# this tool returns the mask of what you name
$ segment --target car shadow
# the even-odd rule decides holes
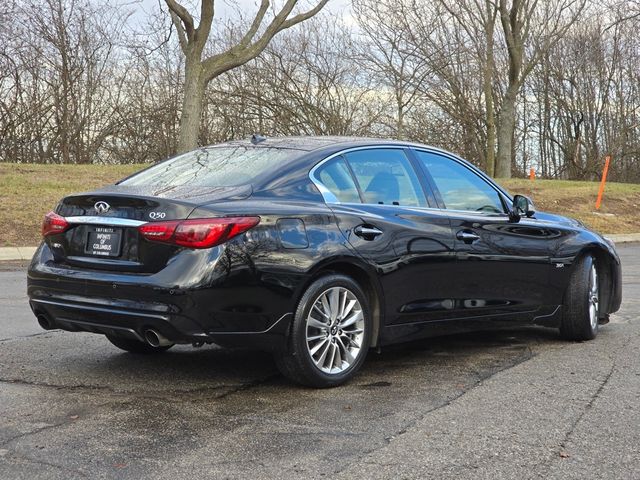
[[[218,388],[266,385],[297,387],[280,375],[270,354],[260,351],[241,349],[228,349],[215,346],[207,346],[197,349],[187,346],[178,346],[160,355],[135,355],[109,348],[98,364],[77,366],[104,385],[115,381],[118,389],[130,390],[187,392]],[[542,344],[562,343],[556,330],[537,327],[525,327],[503,330],[468,333],[424,339],[371,350],[361,372],[350,384],[370,384],[372,378],[401,375],[410,377],[425,369],[445,369],[453,367],[482,369],[489,365],[503,366],[530,357],[532,348]],[[77,370],[73,376],[77,378],[83,373]]]

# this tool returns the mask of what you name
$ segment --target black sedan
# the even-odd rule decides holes
[[[65,197],[43,220],[43,240],[30,265],[27,279],[30,305],[42,327],[104,334],[113,345],[133,353],[160,353],[177,344],[207,344],[264,349],[273,352],[281,372],[294,381],[316,387],[335,386],[356,374],[370,348],[431,336],[457,332],[531,324],[558,328],[563,339],[590,340],[621,304],[621,265],[613,244],[575,220],[535,211],[529,198],[509,194],[478,169],[453,154],[435,148],[405,142],[329,137],[273,138],[252,137],[251,141],[236,141],[203,148],[172,158],[99,190]]]

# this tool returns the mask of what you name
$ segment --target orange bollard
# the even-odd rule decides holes
[[[603,170],[602,178],[600,184],[597,200],[595,206],[597,211],[600,207],[602,198],[604,191],[608,170],[610,162],[610,156],[606,156],[605,163]]]
[[[535,178],[535,172],[534,168],[530,168],[529,178],[532,182]]]

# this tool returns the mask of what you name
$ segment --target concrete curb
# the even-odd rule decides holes
[[[615,244],[622,243],[627,243],[640,242],[640,233],[634,233],[630,234],[614,234],[602,235],[606,238],[610,238]]]
[[[33,256],[37,248],[38,247],[2,247],[0,250],[0,261],[29,261]]]
[[[38,247],[2,247],[0,250],[0,261],[29,261],[33,256],[37,248]],[[631,234],[617,234],[603,235],[607,238],[611,239],[615,244],[624,243],[640,242],[640,233],[633,233]]]

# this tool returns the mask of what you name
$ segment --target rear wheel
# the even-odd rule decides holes
[[[353,377],[364,361],[371,342],[372,322],[367,297],[355,281],[345,275],[328,275],[313,282],[304,293],[296,311],[292,327],[290,341],[290,353],[276,358],[276,362],[280,370],[287,378],[304,385],[322,388],[336,386],[345,382]]]
[[[170,345],[155,347],[144,342],[138,340],[122,337],[107,335],[107,339],[114,345],[119,348],[128,352],[138,354],[155,354],[164,352],[174,345]]]
[[[563,316],[560,331],[562,337],[568,340],[580,341],[594,339],[598,332],[598,322],[600,314],[600,289],[597,262],[593,256],[587,255],[578,260],[574,267],[565,296],[563,307]]]

